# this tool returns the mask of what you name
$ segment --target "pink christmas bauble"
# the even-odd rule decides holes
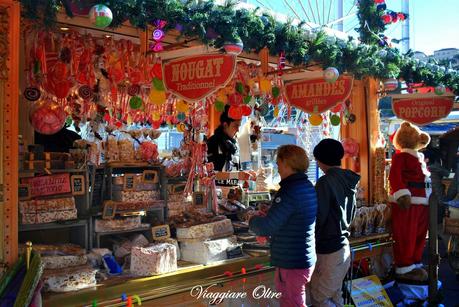
[[[36,102],[29,113],[29,119],[33,127],[38,133],[47,135],[51,135],[56,133],[62,129],[65,123],[66,118],[66,114],[64,110],[60,105],[55,102],[46,100],[41,100]]]

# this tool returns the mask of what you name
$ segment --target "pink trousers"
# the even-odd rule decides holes
[[[314,268],[314,266],[307,269],[290,269],[276,268],[275,277],[275,283],[277,291],[281,292],[280,305],[282,307],[306,307],[306,285],[310,282],[311,278]]]

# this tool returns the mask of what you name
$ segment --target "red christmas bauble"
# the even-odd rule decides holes
[[[387,14],[386,14],[382,16],[381,15],[381,20],[382,20],[384,24],[389,24],[392,20],[392,19],[391,15]]]

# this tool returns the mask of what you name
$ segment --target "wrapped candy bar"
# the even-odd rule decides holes
[[[173,244],[166,243],[159,244],[143,248],[144,247],[133,247],[131,251],[131,262],[130,269],[132,275],[139,276],[148,276],[162,274],[172,272],[177,270],[177,257],[176,248]]]
[[[96,274],[97,270],[92,268],[88,265],[82,265],[84,266],[79,266],[62,269],[49,270],[45,270],[43,275],[44,289],[45,291],[56,292],[67,292],[80,290],[85,288],[92,287],[96,286]]]
[[[120,156],[120,160],[126,162],[130,162],[135,160],[135,156],[133,140],[125,138],[118,141],[118,144]]]
[[[71,255],[59,256],[55,255],[57,256],[44,256],[42,257],[42,261],[44,264],[44,268],[47,269],[61,269],[69,267],[80,266],[86,264],[88,261],[86,255]]]
[[[144,191],[118,191],[114,190],[113,193],[113,200],[115,201],[126,202],[146,202],[160,199],[160,191],[156,190]]]
[[[176,236],[179,241],[185,239],[205,239],[224,236],[233,235],[234,231],[231,221],[232,220],[226,219],[223,220],[199,225],[192,226],[187,228],[177,228],[177,232]]]
[[[134,217],[129,217],[121,219],[104,220],[98,219],[95,220],[95,232],[105,232],[121,230],[128,230],[138,228],[142,225],[141,222],[141,218],[140,216],[136,216]]]
[[[120,159],[120,149],[118,145],[118,142],[114,136],[110,135],[107,139],[106,146],[106,150],[105,157],[106,161],[111,162],[119,161]]]
[[[231,237],[220,239],[204,241],[180,242],[181,252],[181,259],[185,261],[202,264],[208,264],[212,262],[219,261],[227,259],[227,255],[226,250],[235,247],[237,244],[237,240],[236,236],[231,236]]]
[[[70,220],[77,219],[77,209],[72,209],[70,210],[64,210],[47,212],[27,213],[21,213],[21,220],[22,224],[36,224],[49,223],[57,221]]]

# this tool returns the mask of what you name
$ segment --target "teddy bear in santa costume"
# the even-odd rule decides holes
[[[394,243],[393,249],[396,268],[396,274],[398,278],[419,281],[427,281],[428,273],[423,267],[421,262],[429,223],[429,198],[431,193],[430,174],[427,169],[423,154],[418,152],[429,144],[430,136],[422,131],[416,126],[404,121],[394,135],[393,144],[397,150],[397,154],[393,154],[389,177],[390,187],[390,197],[392,213],[392,227]]]

